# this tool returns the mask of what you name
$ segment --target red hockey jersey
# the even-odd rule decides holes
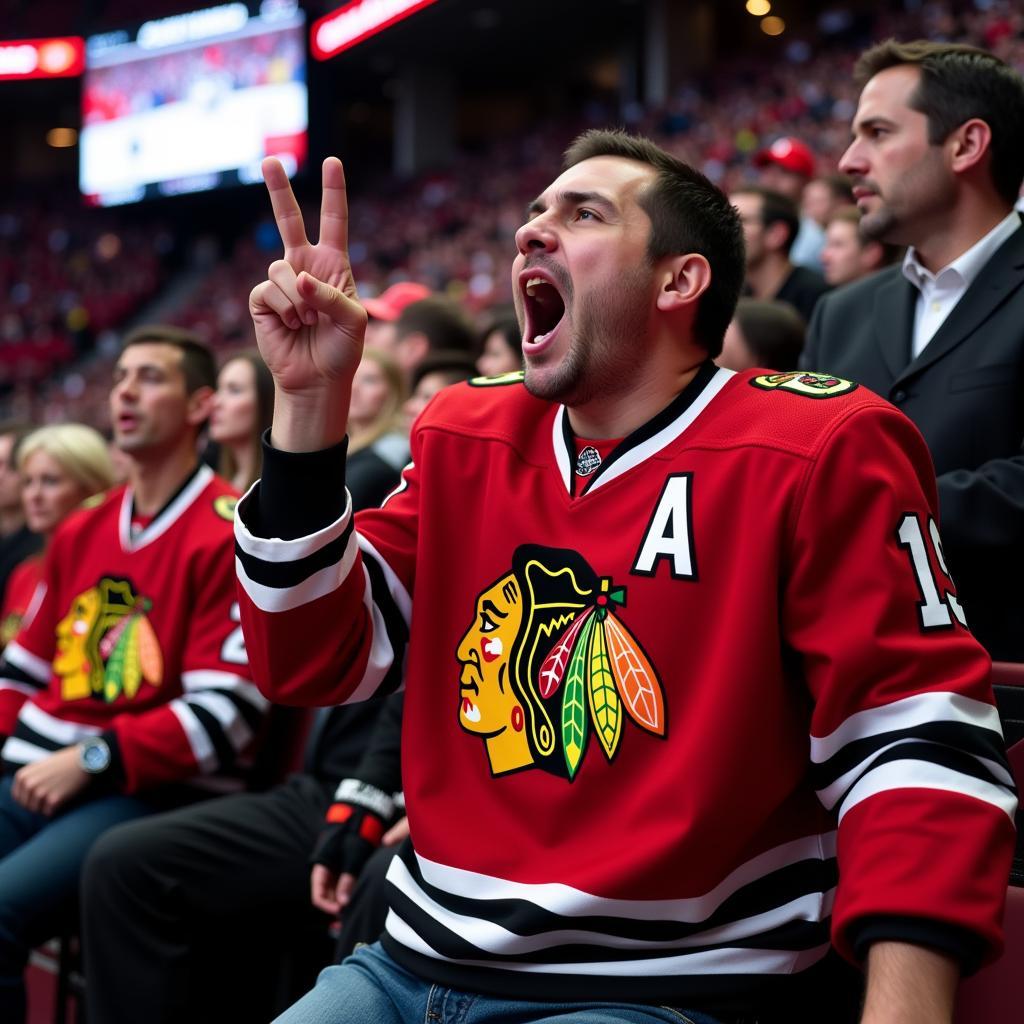
[[[405,792],[415,851],[394,861],[385,944],[394,957],[423,977],[461,988],[523,998],[622,998],[697,1006],[723,1005],[809,968],[834,944],[850,958],[859,924],[882,921],[882,937],[903,937],[894,919],[975,936],[989,952],[998,948],[1016,802],[988,681],[989,659],[967,631],[938,541],[934,477],[926,447],[908,419],[862,387],[817,374],[735,374],[707,365],[670,406],[579,477],[567,411],[531,397],[520,383],[450,387],[433,402],[413,430],[413,463],[384,508],[342,518],[295,540],[254,536],[261,501],[258,488],[236,519],[243,622],[257,683],[273,699],[312,704],[362,699],[407,681],[403,744]]]
[[[118,487],[69,517],[52,538],[40,584],[19,635],[6,649],[0,667],[0,733],[7,737],[1,751],[8,771],[93,735],[104,734],[111,738],[127,792],[216,770],[249,744],[268,704],[252,683],[235,601],[231,523],[235,492],[203,465],[144,530],[132,530],[132,490]]]

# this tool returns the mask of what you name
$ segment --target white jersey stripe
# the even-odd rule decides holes
[[[186,694],[203,690],[222,690],[234,693],[259,710],[267,709],[270,703],[250,681],[235,674],[218,670],[190,670],[182,673],[182,685]]]
[[[28,697],[36,696],[40,692],[38,687],[28,684],[4,678],[0,678],[0,692],[6,690],[16,692]]]
[[[797,921],[821,921],[829,915],[835,892],[806,894],[787,903],[746,918],[733,921],[680,938],[662,941],[625,937],[592,930],[556,929],[533,935],[520,936],[489,920],[455,913],[440,905],[420,888],[402,861],[395,857],[388,871],[387,879],[441,926],[485,952],[497,955],[524,956],[562,945],[589,945],[611,949],[649,951],[653,955],[661,955],[666,951],[753,938],[770,930]]]
[[[836,850],[836,832],[814,835],[770,849],[739,866],[707,893],[691,898],[637,901],[600,897],[561,883],[527,883],[511,881],[441,864],[416,853],[418,867],[426,883],[455,896],[479,900],[521,900],[535,904],[558,916],[591,916],[614,917],[640,921],[673,921],[695,924],[705,920],[736,891],[774,871],[807,860],[826,860],[834,857]]]
[[[246,572],[240,558],[236,557],[236,569],[239,581],[249,598],[263,612],[279,612],[291,610],[312,602],[337,590],[348,576],[355,561],[358,550],[355,533],[352,533],[340,562],[319,570],[294,587],[284,588],[267,587],[252,580]]]
[[[881,755],[906,743],[907,739],[900,739],[874,750],[864,759],[825,788],[816,792],[825,809],[831,810],[844,794],[860,777],[868,772]],[[987,758],[970,755],[997,779],[1007,786],[1014,786],[1013,778],[1004,766]],[[947,749],[944,744],[933,741],[927,741],[915,738],[914,743],[926,743],[939,749]],[[906,763],[916,759],[909,753],[902,763]]]
[[[167,705],[179,720],[200,771],[204,773],[211,772],[217,765],[217,757],[210,737],[194,712],[183,699],[177,698]]]
[[[105,730],[101,727],[94,726],[56,718],[44,711],[35,704],[27,701],[19,711],[18,719],[34,732],[51,740],[59,746],[70,746],[89,736],[99,735]]]
[[[377,549],[364,537],[357,534],[357,542],[360,549],[365,553],[371,556],[381,569],[388,587],[388,591],[400,611],[407,626],[411,624],[412,610],[412,603],[411,598],[406,588],[394,571]]]
[[[52,667],[51,662],[34,654],[13,640],[4,650],[3,656],[9,663],[44,685],[48,684],[52,674]]]
[[[816,763],[823,763],[848,744],[857,740],[888,732],[913,728],[921,725],[944,721],[960,723],[986,729],[1003,736],[995,706],[953,693],[941,691],[918,694],[878,707],[858,712],[850,716],[832,733],[821,737],[811,736],[811,760]]]
[[[511,961],[468,960],[443,958],[427,944],[392,909],[386,920],[386,931],[397,941],[424,956],[463,966],[505,970],[525,974],[547,974],[621,977],[726,974],[789,974],[804,970],[825,956],[831,947],[828,942],[806,951],[782,951],[747,948],[727,948],[639,960],[574,963],[554,963]]]
[[[885,763],[874,770],[869,770],[850,792],[839,811],[839,822],[855,806],[868,798],[884,792],[919,789],[941,790],[975,798],[991,805],[1004,812],[1012,821],[1017,805],[1017,799],[1010,790],[931,762],[910,760]]]
[[[329,525],[311,535],[287,540],[276,538],[259,538],[250,533],[239,513],[234,516],[234,528],[235,538],[240,548],[248,555],[268,562],[283,563],[297,561],[314,554],[340,537],[348,526],[352,516],[352,502],[351,497],[346,490],[346,507],[341,517]]]
[[[17,737],[9,737],[4,744],[1,752],[3,759],[13,763],[30,764],[52,755],[54,751],[31,744]]]
[[[236,752],[242,751],[252,741],[253,733],[244,718],[239,714],[237,706],[223,694],[207,691],[187,695],[188,704],[202,707],[217,719]]]
[[[363,602],[369,616],[372,632],[372,641],[363,675],[352,694],[345,703],[355,703],[372,697],[380,686],[394,662],[394,652],[382,614],[373,600],[372,589],[369,573],[363,564],[364,588]]]
[[[199,496],[215,475],[209,466],[202,465],[182,491],[149,525],[133,538],[131,531],[131,513],[133,502],[133,491],[129,486],[123,494],[119,517],[119,530],[121,546],[124,552],[132,552],[140,550],[160,537],[179,519],[182,514]]]

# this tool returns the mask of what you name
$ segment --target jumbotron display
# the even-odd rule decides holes
[[[308,104],[305,49],[305,16],[294,0],[265,0],[261,3],[231,3],[144,23],[137,30],[111,32],[87,38],[80,151],[80,189],[89,204],[104,206],[261,181],[260,162],[268,154],[279,157],[291,176],[305,164],[307,153]]]

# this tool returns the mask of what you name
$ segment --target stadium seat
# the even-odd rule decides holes
[[[1024,969],[1024,859],[1021,855],[1021,840],[1024,835],[1024,815],[1017,811],[1018,845],[1012,868],[1005,918],[1005,950],[1001,959],[964,982],[960,987],[955,1014],[955,1024],[1017,1024],[1021,1019],[1021,974]],[[992,680],[1003,726],[1011,768],[1019,791],[1024,789],[1024,664],[1000,663],[993,664]]]

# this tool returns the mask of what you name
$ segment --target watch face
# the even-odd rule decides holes
[[[110,753],[108,745],[102,740],[85,741],[81,754],[81,763],[84,770],[91,773],[102,773],[110,764]]]

